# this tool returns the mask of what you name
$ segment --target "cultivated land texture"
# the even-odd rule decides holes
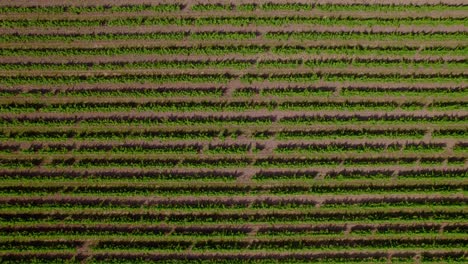
[[[462,0],[339,0],[203,1],[195,2],[135,0],[0,0],[0,263],[350,263],[467,263],[468,238],[467,198],[468,102],[467,79],[468,35],[468,3]]]

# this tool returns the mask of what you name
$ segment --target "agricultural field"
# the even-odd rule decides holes
[[[227,264],[308,263],[468,263],[468,2],[461,0],[202,0],[194,1],[170,0],[0,0],[0,263],[173,263]]]

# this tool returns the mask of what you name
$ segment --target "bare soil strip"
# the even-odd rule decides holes
[[[255,194],[261,191],[264,195],[273,194],[279,190],[288,191],[297,194],[306,194],[317,188],[324,189],[332,192],[338,188],[343,188],[355,191],[365,188],[371,190],[378,190],[383,194],[388,194],[397,189],[407,190],[424,189],[448,189],[452,190],[468,187],[468,181],[454,178],[435,181],[431,179],[410,179],[387,181],[368,179],[352,179],[336,181],[324,181],[318,180],[312,181],[304,180],[274,181],[246,181],[242,182],[234,181],[192,181],[189,186],[183,181],[162,181],[145,179],[128,184],[124,176],[134,172],[137,177],[144,174],[149,175],[162,172],[144,170],[144,172],[137,172],[133,171],[126,174],[124,170],[117,171],[115,175],[122,178],[96,182],[92,179],[86,179],[76,171],[72,173],[76,180],[70,181],[63,179],[50,180],[46,179],[38,180],[37,178],[48,172],[42,170],[32,169],[32,171],[17,171],[18,177],[36,177],[36,180],[25,180],[27,179],[5,181],[1,186],[2,191],[13,189],[20,191],[30,192],[39,191],[43,194],[48,193],[53,194],[60,190],[63,194],[74,195],[96,193],[108,194],[116,190],[162,192],[177,195],[185,194],[190,192],[195,196],[195,191],[199,195],[204,195],[206,191],[216,191],[220,194],[231,191],[235,193],[246,194]],[[331,171],[323,174],[324,177],[338,174],[349,175],[353,173],[360,173],[365,176],[374,173],[386,173],[390,175],[392,171],[384,171],[377,169],[373,171],[350,170],[340,171]],[[422,170],[405,171],[402,173],[450,173],[452,170],[442,169]],[[277,171],[269,172],[265,173],[274,173],[288,175],[302,172],[298,171]],[[314,176],[316,172],[311,171],[301,171],[306,175]],[[1,171],[7,176],[13,175],[14,171]],[[88,176],[99,176],[99,173],[89,172]],[[193,175],[200,172],[188,172],[181,175]],[[265,172],[255,170],[254,175]],[[123,194],[123,197],[134,194],[133,193]],[[459,174],[464,172],[458,169]],[[292,228],[296,225],[289,224]],[[221,176],[222,172],[216,172]],[[56,176],[53,172],[50,176]],[[219,192],[220,187],[223,191]]]
[[[468,201],[468,197],[459,194],[447,195],[400,194],[373,195],[367,194],[365,195],[291,195],[287,197],[282,197],[267,195],[245,196],[217,196],[179,197],[155,198],[133,196],[124,198],[118,197],[108,197],[68,196],[64,195],[58,196],[44,196],[36,197],[32,196],[26,197],[0,197],[0,204],[31,205],[56,204],[88,205],[92,206],[97,204],[101,205],[128,206],[151,206],[164,205],[168,206],[179,205],[191,206],[204,204],[207,205],[224,205],[228,206],[237,205],[242,205],[246,206],[253,203],[257,204],[278,205],[294,204],[313,205],[318,203],[327,204],[354,204],[377,203],[422,202],[441,202],[462,203]]]
[[[101,125],[62,125],[59,127],[53,127],[49,124],[32,126],[12,125],[5,126],[1,131],[5,135],[17,136],[32,135],[54,135],[61,134],[66,135],[71,138],[81,135],[88,136],[93,135],[98,137],[104,135],[141,136],[153,137],[183,134],[204,134],[211,138],[215,138],[224,133],[228,135],[233,134],[240,136],[251,137],[258,133],[263,133],[270,137],[274,137],[281,133],[291,133],[296,134],[298,138],[307,138],[308,135],[320,135],[320,137],[327,138],[324,133],[336,132],[345,133],[369,133],[377,138],[381,137],[386,138],[385,132],[401,134],[404,137],[414,138],[422,135],[429,129],[433,129],[437,131],[456,131],[465,133],[468,127],[468,125],[459,123],[451,124],[425,124],[423,127],[419,124],[410,123],[412,124],[402,124],[380,125],[377,127],[373,124],[346,124],[337,126],[336,124],[317,124],[312,127],[309,125],[295,124],[291,125],[287,124],[265,124],[248,127],[244,125],[226,124],[222,127],[218,124],[166,125],[158,124],[158,126],[134,125],[130,127],[126,124],[118,125],[105,124]]]
[[[406,68],[396,67],[385,67],[383,66],[370,68],[366,67],[350,66],[345,68],[327,67],[320,67],[310,68],[301,66],[294,69],[294,75],[291,75],[291,69],[280,69],[276,68],[270,69],[259,69],[255,68],[241,69],[209,68],[201,70],[199,69],[136,69],[114,70],[16,70],[0,71],[0,77],[60,77],[77,76],[88,77],[93,76],[97,77],[101,76],[108,77],[138,75],[142,76],[146,75],[150,76],[154,75],[175,76],[180,75],[203,76],[216,75],[220,76],[224,75],[233,78],[239,78],[247,75],[264,77],[268,80],[268,76],[280,76],[284,75],[297,76],[312,74],[323,75],[343,75],[366,76],[392,76],[396,75],[409,77],[412,76],[441,76],[464,77],[468,76],[468,69],[427,68],[411,67]]]
[[[5,64],[98,64],[110,63],[115,64],[151,62],[176,62],[187,63],[192,62],[196,63],[209,62],[222,62],[226,61],[256,63],[260,62],[289,61],[324,61],[344,61],[367,62],[403,62],[407,63],[418,62],[467,62],[467,56],[450,56],[440,55],[442,56],[426,55],[403,56],[395,55],[354,55],[326,54],[320,55],[306,54],[279,55],[270,53],[251,55],[232,54],[220,55],[156,55],[148,54],[142,55],[138,54],[128,55],[97,56],[83,55],[61,56],[48,56],[44,57],[32,56],[0,56],[0,63]]]
[[[12,3],[10,2],[0,2],[0,6],[14,6],[18,7],[39,6],[45,7],[46,6],[116,6],[139,5],[177,4],[183,5],[187,2],[179,0],[175,1],[164,0],[160,0],[156,2],[148,0],[83,0],[78,2],[71,0],[18,0]],[[314,2],[317,5],[329,4],[340,5],[367,4],[378,5],[436,5],[438,4],[460,6],[466,3],[461,0],[381,0],[349,0],[345,1],[339,0],[318,0]],[[296,3],[305,4],[312,4],[307,0],[258,0],[254,1],[250,0],[240,0],[235,2],[237,5],[246,4],[265,4],[269,3],[282,4],[292,4]],[[220,4],[229,5],[233,2],[226,0],[199,0],[197,4]]]
[[[159,174],[194,175],[213,175],[238,177],[242,175],[242,169],[233,169],[221,168],[223,169],[189,168],[161,169],[125,168],[99,168],[95,169],[69,168],[65,169],[57,168],[46,168],[10,169],[2,168],[0,171],[4,176],[15,176],[42,177],[47,178],[53,176],[61,176],[66,175],[75,179],[85,178],[93,176],[98,177],[105,177],[113,176],[117,179],[128,177],[137,177],[152,176]],[[278,174],[276,175],[287,174],[293,174],[314,175],[318,173],[323,173],[327,175],[336,175],[340,174],[347,175],[354,173],[366,175],[374,175],[380,173],[386,173],[390,175],[397,169],[400,175],[422,174],[424,178],[425,173],[431,173],[444,175],[444,173],[460,173],[461,176],[466,170],[462,168],[453,166],[439,167],[431,167],[431,168],[419,166],[408,167],[402,166],[386,166],[384,169],[368,167],[356,168],[347,168],[343,169],[337,168],[318,167],[309,169],[281,168],[267,168],[257,169],[257,173]],[[278,183],[281,187],[289,182]],[[269,186],[278,186],[271,182]],[[235,183],[236,185],[241,184],[251,184],[249,183]],[[301,181],[301,185],[307,184]],[[364,183],[358,181],[358,185]],[[225,181],[220,184],[228,184]],[[203,185],[208,185],[206,181]],[[392,185],[392,182],[387,183]]]
[[[79,40],[67,42],[57,41],[41,41],[19,42],[4,42],[0,43],[0,48],[5,49],[72,49],[70,48],[81,49],[116,48],[144,47],[148,48],[155,47],[182,47],[189,48],[197,46],[200,47],[225,46],[247,46],[252,45],[274,47],[289,46],[312,47],[370,47],[368,48],[405,47],[411,48],[418,47],[425,47],[429,48],[436,47],[441,47],[454,48],[468,45],[468,41],[458,40],[407,40],[403,41],[395,40],[302,40],[270,40],[257,37],[256,39],[246,40],[186,40],[182,41],[178,40],[97,40],[93,41]]]
[[[325,11],[313,9],[309,11],[280,10],[272,11],[257,10],[252,13],[234,10],[224,11],[197,11],[189,10],[182,12],[168,13],[151,11],[121,12],[108,11],[94,12],[83,12],[79,14],[68,12],[47,14],[39,13],[8,13],[0,14],[0,19],[12,21],[23,20],[44,20],[48,21],[63,20],[76,20],[81,21],[104,20],[141,18],[191,18],[195,19],[204,18],[247,18],[251,17],[260,18],[292,17],[303,18],[321,18],[325,17],[343,19],[349,18],[354,19],[367,19],[371,18],[386,19],[405,19],[410,18],[415,19],[419,18],[438,19],[457,19],[466,17],[466,12],[462,10],[450,10],[452,11],[438,10],[421,12],[415,11],[375,11],[371,12],[361,11]]]
[[[163,222],[168,217],[172,217],[183,220],[185,218],[192,219],[192,217],[200,218],[202,222],[205,218],[226,221],[234,219],[247,220],[257,216],[258,220],[270,217],[275,217],[288,219],[293,218],[312,216],[323,217],[339,217],[340,220],[346,217],[367,217],[373,215],[380,215],[389,217],[409,216],[429,217],[438,214],[445,214],[450,217],[460,217],[467,214],[468,210],[454,207],[430,208],[425,207],[402,208],[388,207],[390,208],[343,209],[329,210],[325,210],[321,208],[315,208],[301,211],[288,209],[242,209],[241,213],[235,209],[225,209],[221,211],[218,209],[208,209],[204,211],[182,210],[169,210],[165,209],[156,211],[149,209],[145,210],[141,209],[137,211],[133,209],[110,209],[105,211],[92,209],[83,209],[55,211],[51,210],[29,210],[25,209],[15,210],[5,210],[0,212],[1,217],[7,219],[23,217],[27,219],[33,219],[40,220],[44,219],[69,220],[79,220],[92,219],[104,221],[107,219],[117,218],[123,216],[133,219],[138,220],[145,218],[155,221]]]
[[[468,32],[468,28],[462,25],[450,26],[403,26],[357,26],[353,27],[341,26],[301,25],[290,24],[286,26],[262,26],[250,25],[244,26],[224,25],[180,26],[164,25],[166,26],[140,26],[136,27],[128,26],[97,26],[81,27],[79,31],[74,28],[56,28],[52,27],[48,28],[40,27],[14,28],[0,28],[0,34],[13,35],[26,35],[30,36],[47,35],[75,36],[84,35],[117,34],[138,34],[161,33],[203,33],[216,32],[225,33],[229,32],[248,33],[255,33],[258,35],[263,35],[274,32],[288,33],[299,32],[326,33],[378,33],[387,34],[391,33],[414,34],[422,33],[426,34],[433,33],[464,33]]]
[[[278,121],[287,118],[302,117],[343,118],[356,118],[362,121],[377,119],[397,120],[401,117],[412,117],[416,119],[429,119],[441,117],[450,117],[464,119],[468,116],[467,111],[429,111],[425,110],[405,111],[400,110],[390,111],[358,111],[351,113],[330,110],[310,111],[280,111],[248,110],[240,113],[227,111],[210,113],[204,112],[193,111],[189,113],[162,113],[150,111],[140,112],[95,112],[71,113],[26,113],[22,114],[10,113],[6,113],[0,114],[0,118],[4,121],[14,120],[23,121],[35,121],[39,120],[50,121],[68,121],[72,120],[79,121],[108,119],[125,121],[130,120],[150,120],[161,121],[174,119],[188,119],[199,118],[227,120],[237,118],[254,119],[263,120]]]
[[[49,224],[44,223],[35,225],[25,224],[20,224],[9,226],[1,226],[0,231],[7,232],[53,232],[57,231],[74,232],[104,232],[113,230],[116,232],[132,232],[136,231],[147,232],[166,232],[174,229],[177,232],[195,232],[199,232],[209,234],[214,232],[223,230],[228,231],[234,231],[247,234],[254,228],[258,229],[259,233],[288,231],[300,234],[302,232],[316,232],[322,230],[327,230],[338,233],[346,229],[347,224],[335,223],[331,224],[278,224],[274,223],[270,224],[253,223],[247,224],[213,224],[209,223],[203,224],[187,224],[183,225],[171,224],[117,224],[119,223],[111,224]],[[397,222],[379,223],[369,223],[355,224],[351,229],[351,231],[367,230],[376,229],[380,231],[390,230],[403,232],[425,228],[426,229],[438,229],[444,226],[444,231],[452,230],[458,227],[464,228],[468,227],[468,223],[436,222],[425,221],[412,223],[395,221]]]
[[[152,149],[159,149],[175,147],[192,147],[196,150],[206,149],[219,146],[227,147],[232,146],[247,146],[250,148],[263,146],[270,141],[266,139],[248,139],[244,138],[232,139],[227,138],[220,143],[216,143],[208,140],[172,140],[169,142],[161,142],[158,140],[121,140],[117,141],[113,140],[102,141],[93,139],[89,140],[84,140],[68,139],[65,141],[59,141],[37,140],[34,142],[22,142],[6,140],[0,143],[0,149],[10,149],[14,151],[27,150],[37,151],[50,148],[65,149],[69,151],[76,150],[90,150],[98,148],[104,151],[109,151],[116,148],[139,148],[151,150]],[[409,146],[436,146],[450,150],[457,144],[468,144],[468,140],[447,138],[445,139],[432,139],[429,141],[414,139],[351,139],[315,140],[311,139],[297,140],[285,140],[277,143],[278,146],[287,146],[300,148],[304,148],[316,146],[321,146],[325,148],[329,145],[347,147],[351,150],[360,146],[379,147],[398,146],[402,148]]]
[[[210,112],[209,107],[226,106],[224,107],[245,105],[245,110],[255,106],[267,108],[271,110],[285,108],[286,110],[288,105],[293,109],[295,107],[305,109],[322,106],[329,106],[349,108],[349,111],[357,111],[352,110],[353,106],[367,106],[371,112],[373,107],[378,110],[382,107],[387,106],[392,109],[410,105],[421,106],[426,103],[430,106],[436,106],[442,104],[458,104],[463,105],[468,102],[468,98],[459,98],[447,96],[439,96],[436,98],[429,98],[422,96],[409,97],[386,96],[385,98],[360,96],[314,97],[293,96],[283,97],[273,96],[255,97],[210,97],[212,96],[198,97],[176,96],[168,98],[163,98],[143,96],[137,98],[121,96],[106,96],[105,98],[93,97],[78,97],[65,95],[58,97],[43,97],[33,98],[19,94],[15,96],[4,96],[0,98],[0,105],[7,107],[12,106],[33,107],[39,109],[46,107],[69,106],[76,104],[80,104],[84,106],[96,107],[128,106],[128,108],[142,106],[171,106],[175,104],[187,104],[194,107],[198,105],[207,107],[207,112]]]
[[[244,162],[254,163],[264,161],[279,162],[279,167],[284,167],[291,163],[301,164],[306,162],[319,166],[321,162],[329,162],[328,166],[335,166],[338,161],[360,162],[368,166],[374,166],[380,162],[391,162],[385,166],[400,162],[414,163],[416,160],[425,158],[437,160],[454,159],[459,159],[463,160],[468,158],[467,154],[448,154],[442,153],[438,154],[426,153],[334,153],[293,154],[271,154],[265,153],[255,154],[219,154],[215,156],[208,154],[171,154],[151,154],[147,153],[123,154],[117,153],[107,154],[106,157],[102,157],[102,153],[97,154],[93,153],[73,154],[35,154],[26,153],[5,155],[0,153],[0,159],[3,161],[17,161],[40,160],[45,161],[39,165],[52,165],[67,161],[73,161],[73,164],[78,164],[82,162],[88,163],[92,161],[98,166],[103,163],[125,161],[133,162],[142,161],[150,162],[155,161],[166,161],[170,162],[175,161],[189,162],[189,165],[178,165],[179,163],[170,167],[176,166],[181,167],[190,167],[190,164],[215,164],[223,161],[227,164],[231,163]],[[261,165],[256,165],[256,167],[261,167]]]
[[[449,91],[456,90],[463,90],[468,88],[468,82],[463,82],[459,83],[451,82],[438,83],[430,82],[405,83],[393,82],[384,83],[380,82],[362,82],[358,81],[350,82],[344,82],[318,81],[312,84],[303,82],[299,82],[295,84],[283,81],[264,81],[258,82],[246,83],[242,86],[234,82],[229,82],[225,84],[219,83],[199,83],[185,82],[160,84],[146,83],[130,83],[126,84],[116,83],[105,83],[91,84],[83,83],[77,84],[37,85],[16,85],[13,87],[0,87],[5,91],[10,91],[16,93],[48,93],[69,92],[88,91],[92,92],[107,91],[128,91],[135,92],[145,90],[153,90],[157,91],[162,90],[195,89],[203,90],[218,89],[239,88],[252,88],[259,91],[269,89],[325,89],[333,92],[337,87],[359,90],[368,89],[373,89],[387,91],[438,91],[445,90]]]

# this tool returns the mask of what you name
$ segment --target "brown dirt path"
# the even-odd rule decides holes
[[[249,46],[253,45],[258,46],[278,47],[285,46],[316,47],[356,47],[375,48],[398,47],[418,48],[423,47],[429,48],[438,47],[454,48],[468,45],[468,41],[456,40],[411,40],[399,41],[385,40],[381,41],[355,40],[306,40],[302,41],[296,40],[273,40],[257,38],[250,40],[218,40],[214,41],[206,40],[187,40],[182,42],[178,40],[119,40],[73,41],[69,42],[55,41],[8,42],[0,43],[0,48],[11,49],[69,49],[74,48],[79,49],[119,48],[126,47],[130,48],[143,47],[149,48],[154,47],[175,47],[190,48],[195,46],[202,47],[225,46]]]
[[[371,12],[363,11],[324,11],[313,9],[309,11],[295,11],[285,10],[269,11],[257,10],[253,12],[248,12],[232,10],[228,11],[200,11],[166,12],[145,11],[127,12],[115,12],[111,11],[95,12],[84,12],[79,14],[67,12],[47,14],[48,13],[8,13],[0,14],[0,19],[5,20],[45,20],[49,21],[58,20],[78,20],[82,21],[91,20],[107,20],[120,19],[143,18],[209,18],[213,17],[240,18],[252,17],[261,18],[289,17],[312,18],[326,17],[329,18],[340,18],[367,19],[371,18],[396,19],[412,18],[447,19],[457,19],[466,17],[466,12],[461,10],[453,10],[449,11],[441,10],[418,12],[419,11],[375,11]]]
[[[77,2],[73,0],[17,0],[13,3],[9,2],[0,2],[0,6],[20,6],[24,7],[29,6],[83,6],[110,5],[114,6],[137,5],[155,5],[154,1],[146,0],[84,0]],[[399,5],[434,5],[438,4],[453,5],[462,5],[466,3],[462,0],[345,0],[347,1],[339,0],[316,0],[314,4],[339,4],[343,5],[348,4],[381,4],[386,5],[390,4]],[[310,0],[255,0],[257,1],[249,0],[240,0],[236,2],[236,5],[254,3],[258,4],[273,3],[283,4],[290,3],[295,3],[310,4]],[[196,3],[205,4],[211,4],[215,3],[226,4],[230,4],[232,1],[224,0],[200,0]],[[159,4],[184,4],[186,1],[179,0],[173,1],[165,0],[161,0],[156,3]]]
[[[241,55],[237,54],[215,55],[158,55],[148,54],[142,55],[138,54],[126,55],[98,56],[86,55],[56,56],[47,56],[43,57],[33,56],[0,56],[0,63],[17,64],[42,63],[43,64],[77,64],[81,63],[90,64],[117,63],[160,62],[166,62],[170,61],[181,62],[212,62],[231,61],[248,62],[252,63],[266,61],[282,61],[293,60],[306,61],[310,60],[315,61],[339,61],[374,62],[380,61],[386,62],[463,62],[467,60],[468,56],[448,56],[444,55],[440,56],[432,55],[415,55],[411,56],[403,55],[357,55],[325,54],[321,55],[307,54],[279,55],[268,52],[254,55]]]

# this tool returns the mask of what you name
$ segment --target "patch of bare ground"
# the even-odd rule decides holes
[[[371,89],[389,91],[452,91],[463,90],[468,87],[466,82],[456,83],[438,83],[430,82],[406,83],[390,82],[386,83],[376,82],[332,82],[320,80],[312,84],[302,83],[293,84],[283,81],[268,81],[245,83],[242,88],[250,88],[258,91],[263,90],[278,90],[287,89],[300,91],[309,90],[334,91],[339,85],[344,89],[359,91],[365,91]],[[180,83],[168,83],[162,84],[140,83],[117,84],[104,83],[92,84],[82,83],[78,84],[44,85],[16,85],[13,87],[1,87],[4,91],[8,91],[12,93],[34,93],[38,94],[53,93],[79,92],[83,91],[96,92],[121,91],[124,92],[135,92],[147,90],[154,91],[180,90],[187,89],[207,91],[219,89],[225,90],[230,88],[231,85],[237,88],[237,84],[230,82],[226,84],[218,83],[199,83],[184,82]],[[402,97],[392,97],[396,99]],[[276,95],[275,99],[279,99]]]
[[[102,78],[134,75],[139,76],[175,76],[179,75],[200,76],[211,76],[209,75],[226,76],[232,78],[237,78],[250,76],[259,77],[267,79],[270,77],[292,76],[291,77],[311,74],[315,74],[320,76],[333,75],[380,77],[397,75],[403,77],[430,77],[432,76],[443,77],[447,76],[452,77],[466,77],[468,73],[467,69],[428,68],[410,67],[406,68],[396,67],[385,67],[383,66],[370,68],[366,67],[350,66],[345,68],[327,67],[318,67],[310,68],[303,66],[294,69],[294,74],[291,74],[291,69],[259,69],[255,68],[241,69],[219,69],[211,68],[203,69],[202,73],[197,69],[141,69],[97,70],[16,70],[0,71],[0,77],[68,77],[73,76]]]
[[[184,197],[184,196],[165,198],[149,197],[140,197],[136,196],[123,198],[117,197],[96,197],[56,195],[37,197],[8,197],[0,198],[0,204],[19,205],[33,205],[38,206],[46,204],[64,204],[90,206],[98,204],[101,206],[127,206],[131,207],[150,206],[203,206],[216,205],[229,207],[236,206],[240,206],[247,207],[251,204],[258,205],[279,206],[292,204],[297,205],[315,205],[320,204],[324,205],[343,204],[389,203],[400,203],[402,202],[415,203],[463,203],[468,201],[468,197],[458,194],[449,195],[397,194],[373,195],[324,195],[320,196],[310,195],[291,195],[287,197],[283,197],[267,195],[245,196],[214,196]]]
[[[255,176],[259,169],[251,167],[247,167],[247,168],[242,169],[242,174],[237,178],[237,182],[242,183],[244,183],[252,181],[253,177]]]
[[[467,32],[467,28],[463,25],[449,26],[417,26],[411,25],[389,26],[356,26],[352,27],[346,26],[301,25],[291,24],[289,25],[280,27],[276,26],[265,26],[249,25],[245,26],[225,25],[177,26],[168,25],[160,26],[140,26],[136,27],[128,26],[97,26],[81,27],[79,31],[74,28],[61,27],[57,28],[51,27],[47,28],[41,27],[9,28],[0,28],[0,34],[11,35],[26,35],[30,36],[37,35],[52,35],[69,36],[90,35],[113,34],[138,34],[161,33],[194,33],[217,32],[223,33],[232,32],[246,33],[248,32],[262,35],[279,32],[284,33],[302,32],[321,33],[380,33],[384,34],[393,33],[405,34],[434,33],[448,33]]]
[[[467,141],[462,139],[434,139],[430,141],[417,140],[413,139],[333,139],[315,140],[311,139],[274,141],[262,139],[228,139],[222,141],[216,142],[216,140],[173,140],[170,142],[162,142],[158,140],[139,140],[137,139],[99,141],[100,140],[82,140],[68,139],[65,141],[60,141],[38,140],[34,142],[17,142],[9,140],[0,143],[0,149],[4,150],[19,151],[37,151],[45,149],[61,149],[70,151],[74,150],[89,151],[96,149],[107,151],[114,149],[130,149],[134,148],[138,149],[157,150],[166,148],[187,149],[187,150],[194,149],[198,151],[201,149],[207,150],[212,147],[220,146],[224,147],[237,146],[248,146],[248,149],[261,146],[259,149],[264,149],[266,144],[274,144],[266,154],[272,154],[274,150],[287,148],[304,149],[313,147],[324,148],[329,145],[336,146],[351,150],[357,148],[366,146],[371,147],[384,148],[396,146],[401,149],[407,146],[425,146],[439,148],[445,148],[445,152],[449,153],[452,148],[456,145],[460,145],[467,144]]]
[[[372,258],[373,259],[386,257],[388,253],[384,250],[375,250],[361,251],[357,250],[349,251],[350,250],[343,251],[339,251],[293,252],[256,252],[234,253],[211,253],[213,252],[205,253],[146,253],[127,252],[97,253],[94,254],[95,259],[100,260],[111,259],[130,259],[161,260],[177,259],[184,260],[218,259],[237,260],[267,259],[282,260],[292,259],[297,260],[310,260],[333,259],[353,259],[355,260]],[[423,250],[422,253],[428,256],[437,256],[442,257],[447,256],[456,257],[460,257],[464,255],[464,250],[449,250]],[[413,256],[421,251],[401,250],[395,250],[392,256],[399,257],[409,257]]]
[[[101,168],[92,169],[72,168],[63,169],[61,168],[44,168],[10,169],[6,168],[0,170],[1,174],[7,177],[18,177],[45,178],[54,177],[66,179],[73,178],[111,178],[116,179],[139,178],[154,178],[158,179],[167,175],[177,178],[185,179],[210,178],[215,180],[218,178],[230,178],[235,179],[241,176],[243,170],[234,168],[210,169],[185,168],[169,169]],[[429,168],[419,166],[415,167],[389,166],[383,169],[367,167],[339,169],[322,167],[312,168],[308,170],[289,168],[263,168],[257,172],[256,176],[260,176],[270,178],[280,175],[286,176],[291,175],[311,175],[311,179],[320,173],[324,173],[326,177],[334,178],[339,175],[352,178],[353,175],[369,176],[381,174],[391,176],[394,170],[399,170],[400,177],[417,176],[426,177],[425,175],[455,175],[463,176],[465,172],[465,168],[455,167],[435,167]],[[378,184],[367,179],[344,183],[344,186],[358,186],[361,184],[368,186],[388,186],[390,189],[393,186],[401,186],[402,182],[390,182]],[[264,188],[270,188],[287,185],[286,183],[282,182],[276,184],[270,182]],[[408,180],[408,184],[415,186],[428,183]],[[173,188],[182,188],[184,184],[180,185],[173,183],[166,183],[176,186]],[[219,182],[212,182],[214,188],[219,188]],[[307,183],[302,183],[306,191],[309,186]],[[448,184],[441,179],[439,184]],[[255,182],[250,182],[249,185],[257,186]],[[334,185],[339,183],[323,183]],[[203,186],[208,185],[212,185],[204,182]],[[297,183],[291,182],[292,186]],[[310,184],[316,184],[311,181]],[[436,184],[431,181],[430,184]],[[237,185],[234,181],[232,184]]]
[[[468,41],[458,40],[404,40],[406,41],[380,40],[308,40],[301,41],[297,40],[271,40],[258,38],[249,40],[218,40],[214,41],[206,40],[186,40],[182,41],[178,40],[108,40],[83,41],[79,40],[69,42],[55,41],[1,42],[0,48],[9,49],[42,49],[46,48],[51,49],[92,49],[105,48],[144,47],[148,48],[161,47],[180,47],[189,48],[194,47],[231,46],[249,46],[253,45],[258,46],[278,47],[283,46],[320,47],[363,47],[374,48],[378,47],[382,48],[389,47],[413,48],[423,46],[427,48],[439,47],[454,48],[466,45]]]
[[[341,233],[349,228],[350,233],[355,232],[372,230],[376,229],[379,232],[393,232],[402,233],[420,230],[437,230],[450,231],[459,228],[467,228],[468,224],[464,223],[434,222],[403,223],[395,222],[387,223],[372,223],[348,224],[337,223],[333,224],[326,224],[322,223],[314,224],[305,224],[301,223],[295,224],[260,224],[256,223],[242,224],[186,224],[182,225],[172,224],[122,224],[118,223],[108,224],[44,224],[30,225],[20,224],[0,227],[0,230],[6,232],[40,232],[47,233],[61,231],[65,233],[69,232],[92,233],[106,232],[125,233],[135,233],[162,234],[169,236],[176,234],[204,234],[209,235],[213,233],[221,232],[251,234],[253,236],[286,232],[301,234],[302,233],[319,233],[325,231],[329,233]],[[171,231],[175,233],[168,233]],[[255,234],[251,233],[255,231]]]
[[[89,121],[110,120],[126,122],[127,121],[154,121],[160,123],[175,121],[189,120],[197,120],[201,122],[231,121],[270,122],[274,123],[278,121],[283,122],[289,121],[298,123],[310,121],[320,122],[337,120],[346,121],[369,121],[374,120],[397,121],[402,118],[415,121],[422,120],[430,121],[447,120],[465,120],[468,116],[465,111],[429,111],[425,110],[415,111],[404,111],[400,110],[390,111],[357,111],[350,113],[335,110],[321,111],[300,111],[288,110],[284,111],[278,110],[271,111],[265,110],[248,110],[241,112],[237,112],[225,111],[220,113],[215,112],[193,111],[189,113],[154,112],[150,111],[138,112],[134,111],[120,112],[94,112],[72,113],[26,113],[22,114],[10,113],[6,113],[0,114],[0,119],[5,122],[21,121],[19,122],[30,121],[58,122],[67,121]]]
[[[457,218],[467,214],[465,209],[447,207],[443,208],[425,208],[421,207],[407,208],[391,208],[375,208],[362,210],[360,209],[352,210],[346,209],[324,210],[320,208],[316,208],[305,211],[297,211],[289,209],[241,209],[243,211],[222,209],[206,210],[202,212],[186,211],[162,210],[155,211],[150,209],[129,210],[127,209],[111,209],[104,211],[98,211],[89,209],[75,210],[70,212],[56,211],[20,212],[0,212],[0,216],[4,219],[8,220],[15,219],[30,219],[35,221],[52,220],[60,221],[65,219],[74,221],[87,220],[101,221],[105,222],[114,219],[121,219],[127,221],[155,221],[160,222],[165,221],[170,222],[189,221],[206,222],[227,222],[238,221],[243,222],[255,220],[252,222],[277,221],[281,222],[286,221],[306,221],[306,219],[324,219],[345,221],[370,218],[386,220],[398,218],[401,219],[428,218],[439,217],[444,219]]]
[[[245,110],[255,106],[269,107],[267,109],[277,109],[281,107],[302,107],[306,110],[308,107],[329,106],[344,107],[363,106],[367,105],[370,109],[388,106],[396,108],[403,105],[413,105],[422,106],[421,101],[425,101],[430,106],[441,104],[447,104],[466,103],[468,99],[442,96],[436,98],[416,97],[408,98],[404,97],[390,96],[384,98],[374,97],[347,96],[346,98],[342,97],[307,97],[299,96],[277,97],[266,96],[262,97],[234,97],[229,94],[234,88],[230,91],[226,91],[223,97],[204,96],[200,97],[178,96],[163,98],[144,96],[138,98],[121,96],[108,96],[103,98],[95,97],[79,97],[63,95],[64,96],[35,98],[20,95],[12,96],[3,96],[0,100],[0,104],[6,107],[13,106],[33,107],[39,109],[50,106],[63,106],[79,104],[92,107],[98,107],[126,106],[130,108],[140,106],[167,106],[187,104],[193,106],[206,106],[209,113],[210,111],[209,107],[236,106],[245,106]],[[44,89],[44,93],[53,91]],[[124,91],[133,91],[131,90],[121,89]],[[158,87],[153,90],[158,91]],[[196,92],[198,88],[193,88]],[[97,91],[103,91],[96,88]]]
[[[92,252],[91,247],[97,243],[96,241],[86,240],[85,240],[79,248],[78,246],[76,257],[77,260],[81,260],[81,263],[88,263],[89,259],[90,261],[91,259]]]
[[[102,56],[79,55],[65,56],[49,56],[45,57],[29,56],[4,56],[0,57],[0,63],[17,64],[62,64],[105,64],[103,63],[117,64],[151,62],[169,62],[192,63],[223,62],[223,61],[244,62],[255,64],[255,63],[265,61],[272,62],[277,61],[281,62],[288,61],[296,61],[303,62],[307,61],[324,62],[328,61],[361,62],[405,62],[409,63],[414,62],[464,62],[467,58],[463,56],[446,56],[424,55],[407,56],[391,55],[345,55],[335,54],[315,55],[305,54],[279,55],[267,53],[269,54],[247,55],[232,54],[220,55],[148,55],[124,55]]]
[[[358,19],[381,18],[385,19],[424,18],[437,19],[466,18],[466,12],[459,10],[452,10],[448,11],[442,10],[427,11],[423,12],[413,11],[374,11],[370,12],[364,11],[325,11],[314,9],[308,11],[278,10],[272,11],[256,10],[254,14],[248,12],[233,10],[225,11],[212,10],[214,11],[202,11],[184,10],[183,12],[169,13],[171,12],[164,13],[152,11],[120,12],[111,11],[91,12],[83,12],[79,14],[68,12],[53,14],[48,13],[44,14],[40,13],[33,14],[13,13],[0,14],[0,19],[9,20],[45,20],[49,21],[60,20],[80,20],[82,21],[123,19],[140,18],[153,18],[156,16],[159,18],[191,18],[195,19],[216,17],[229,18],[246,18],[254,16],[258,18],[292,17],[303,18],[351,18]]]
[[[15,6],[19,7],[38,6],[116,6],[139,5],[175,4],[184,5],[187,1],[177,0],[178,1],[161,0],[156,3],[149,0],[101,0],[97,3],[96,0],[83,0],[79,2],[71,0],[35,0],[31,1],[27,0],[18,0],[13,3],[8,2],[0,3],[0,6]],[[364,4],[383,5],[435,5],[439,4],[460,6],[464,4],[464,1],[460,0],[378,0],[348,0],[344,1],[340,0],[319,0],[314,2],[314,4],[319,5],[329,4],[342,5]],[[249,0],[240,0],[235,2],[237,5],[246,4],[265,4],[269,3],[284,4],[292,4],[296,3],[305,4],[312,4],[307,0],[259,0],[255,1]],[[198,0],[197,4],[232,4],[232,1],[224,0]]]

